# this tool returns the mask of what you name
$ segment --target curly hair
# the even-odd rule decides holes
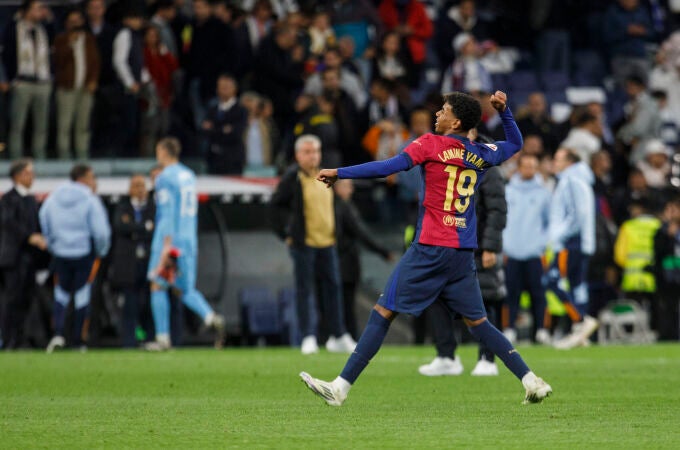
[[[467,131],[477,126],[481,119],[481,106],[478,100],[468,94],[460,92],[454,92],[443,95],[444,102],[450,105],[453,113],[461,122],[462,131]]]

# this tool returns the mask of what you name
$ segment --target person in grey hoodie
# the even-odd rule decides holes
[[[83,164],[77,164],[71,169],[70,176],[71,181],[59,186],[45,201],[39,213],[40,224],[47,242],[48,248],[53,257],[53,267],[56,278],[54,289],[54,307],[53,314],[55,333],[47,348],[48,353],[65,346],[64,329],[65,314],[72,295],[75,303],[74,334],[73,345],[82,345],[86,335],[85,324],[88,322],[91,284],[91,276],[96,270],[96,259],[106,255],[109,249],[111,233],[107,212],[98,196],[94,193],[96,189],[96,180],[94,172],[90,166]]]
[[[555,154],[553,162],[553,169],[558,180],[551,202],[548,233],[549,243],[555,256],[547,274],[548,286],[563,302],[573,322],[572,332],[554,344],[557,349],[569,349],[587,344],[588,338],[594,333],[598,326],[597,320],[588,314],[588,299],[587,277],[589,259],[595,251],[595,215],[596,211],[593,187],[594,175],[588,166],[582,162],[574,151],[566,148],[559,148]],[[559,287],[560,271],[558,264],[560,253],[566,254],[566,275],[569,283],[567,292]]]
[[[548,236],[548,224],[551,194],[538,173],[539,159],[533,154],[521,154],[518,163],[518,171],[510,180],[505,190],[508,207],[507,224],[503,232],[503,251],[507,257],[506,270],[507,302],[509,310],[509,327],[504,330],[504,334],[512,342],[516,342],[517,336],[515,325],[518,314],[521,292],[527,290],[531,297],[531,309],[534,321],[535,340],[542,344],[549,344],[550,336],[544,325],[544,319],[546,304],[545,289],[542,282],[543,270],[541,259],[546,247]]]

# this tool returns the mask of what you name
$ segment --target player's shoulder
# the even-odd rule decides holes
[[[466,141],[466,148],[470,150],[483,151],[494,151],[494,152],[498,150],[498,146],[494,143],[491,142],[485,143],[473,141]]]
[[[177,166],[179,180],[185,180],[194,179],[195,177],[195,173],[188,167],[180,163]]]

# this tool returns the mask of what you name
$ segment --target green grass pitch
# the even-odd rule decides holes
[[[297,374],[303,369],[322,379],[331,379],[341,370],[347,355],[322,354],[304,357],[290,348],[209,350],[205,349],[183,349],[161,354],[113,350],[90,351],[84,354],[68,351],[51,355],[36,352],[0,353],[0,448],[419,448],[567,448],[572,449],[599,448],[680,448],[680,344],[633,347],[593,347],[565,352],[536,347],[518,348],[531,367],[552,385],[555,394],[542,404],[521,406],[524,392],[521,385],[504,367],[499,377],[478,378],[468,375],[475,362],[476,348],[468,345],[459,350],[467,372],[458,377],[425,378],[417,373],[417,366],[430,361],[434,354],[432,347],[384,347],[365,371],[342,408],[329,407],[304,386]]]

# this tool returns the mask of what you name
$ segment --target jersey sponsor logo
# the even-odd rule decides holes
[[[467,228],[466,222],[466,218],[464,217],[455,217],[451,215],[447,215],[443,217],[443,224],[449,227],[454,226],[457,228],[463,228],[463,229]]]
[[[484,145],[493,151],[497,151],[497,147],[498,148],[495,144],[482,144]]]

